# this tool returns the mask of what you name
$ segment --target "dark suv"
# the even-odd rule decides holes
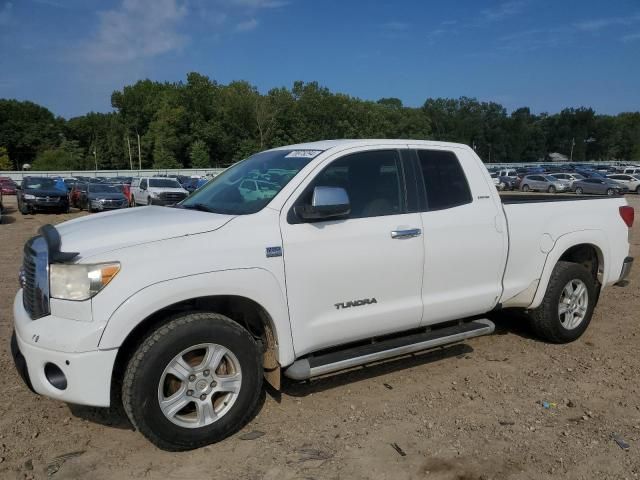
[[[69,203],[66,188],[63,190],[56,186],[56,179],[44,177],[25,177],[17,193],[18,209],[24,215],[38,211],[54,211],[64,213],[69,211]]]

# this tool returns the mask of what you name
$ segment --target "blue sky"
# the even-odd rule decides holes
[[[510,110],[527,105],[537,112],[556,112],[565,107],[591,106],[602,114],[640,110],[640,2],[636,0],[509,0],[505,1],[297,0],[0,0],[0,97],[27,99],[43,104],[57,114],[69,117],[92,111],[110,111],[110,92],[143,78],[165,81],[183,80],[189,71],[197,71],[224,83],[237,79],[248,80],[262,91],[281,86],[290,87],[295,80],[317,81],[331,89],[367,99],[395,96],[411,107],[421,105],[426,98],[470,96],[500,102]]]

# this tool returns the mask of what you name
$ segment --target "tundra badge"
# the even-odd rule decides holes
[[[370,298],[372,299],[366,299],[356,300],[345,302],[341,302],[333,305],[338,309],[342,309],[361,306],[372,304],[376,304],[377,302],[376,298]]]

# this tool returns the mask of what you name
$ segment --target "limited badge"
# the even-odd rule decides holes
[[[281,257],[282,255],[282,247],[278,246],[274,247],[267,247],[266,250],[266,256],[267,258],[276,257]]]

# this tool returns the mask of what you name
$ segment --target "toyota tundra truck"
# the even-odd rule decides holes
[[[25,245],[20,289],[15,297],[12,353],[23,380],[34,392],[67,402],[102,407],[121,405],[136,429],[163,450],[187,450],[222,440],[244,426],[256,411],[264,381],[280,389],[281,375],[299,381],[492,333],[495,327],[486,314],[505,308],[526,311],[535,332],[546,341],[563,344],[578,339],[588,327],[602,288],[625,284],[634,259],[629,257],[629,231],[635,216],[623,197],[600,198],[539,194],[500,196],[486,168],[471,148],[460,144],[405,140],[332,140],[282,147],[258,153],[233,166],[173,208],[147,207],[117,211],[46,226]]]

